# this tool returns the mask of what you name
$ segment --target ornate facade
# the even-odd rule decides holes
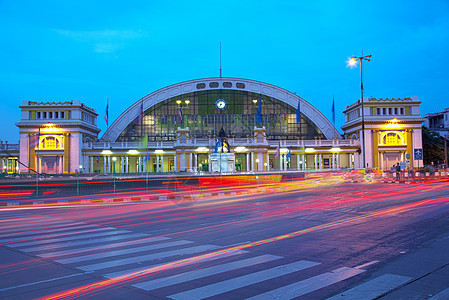
[[[362,168],[361,160],[365,154],[368,167],[387,169],[393,161],[405,161],[410,153],[421,145],[420,131],[419,100],[412,98],[391,100],[367,99],[364,109],[365,123],[365,142],[360,144],[361,122],[361,108],[359,103],[348,106],[345,111],[346,121],[343,128],[345,132],[343,137],[323,114],[309,103],[295,94],[276,86],[248,79],[219,77],[193,80],[167,86],[148,95],[135,102],[120,115],[100,138],[95,109],[89,108],[78,101],[54,103],[41,103],[24,101],[21,107],[22,119],[17,125],[20,129],[20,143],[14,153],[0,150],[2,167],[9,164],[8,172],[72,173],[76,172],[91,173],[203,172],[222,170],[239,171],[263,171],[314,170],[349,168]],[[217,156],[216,144],[225,136],[227,152]]]

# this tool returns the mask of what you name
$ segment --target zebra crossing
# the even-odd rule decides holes
[[[187,240],[179,240],[164,236],[153,236],[149,234],[51,217],[24,217],[19,215],[5,218],[0,214],[0,244],[19,251],[77,269],[85,273],[93,273],[97,276],[111,279],[163,266],[168,263],[202,255],[200,261],[193,260],[180,264],[171,266],[168,272],[141,277],[129,282],[132,286],[144,292],[172,299],[199,299],[227,295],[231,296],[236,290],[247,299],[290,299],[305,295],[366,272],[362,268],[345,266],[326,272],[316,269],[322,263],[306,260],[292,261],[285,257],[269,254],[256,255],[249,250],[237,250],[218,253],[226,247],[209,244],[201,244]],[[370,299],[375,298],[407,282],[413,278],[389,274],[381,276],[335,296],[330,299]],[[202,254],[217,250],[216,255],[208,257]],[[307,270],[310,277],[299,276]],[[285,277],[288,284],[282,282]]]

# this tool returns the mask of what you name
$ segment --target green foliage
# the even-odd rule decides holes
[[[432,163],[436,166],[439,164],[444,163],[444,138],[439,135],[438,133],[432,132],[427,128],[423,126],[422,129],[423,156],[424,161],[424,165],[431,165]]]

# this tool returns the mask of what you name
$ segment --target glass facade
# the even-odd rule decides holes
[[[291,139],[304,139],[325,138],[322,132],[305,116],[301,114],[301,123],[296,122],[296,108],[289,105],[275,98],[260,94],[245,91],[225,89],[217,89],[215,90],[204,90],[190,93],[171,98],[155,105],[145,111],[143,118],[137,117],[135,121],[130,123],[127,127],[119,136],[117,141],[137,141],[146,135],[150,141],[176,140],[176,129],[181,126],[179,115],[179,109],[182,105],[183,127],[189,127],[191,136],[195,138],[215,138],[223,127],[228,137],[243,138],[252,137],[254,128],[256,124],[256,113],[259,101],[262,101],[262,124],[265,128],[268,140]],[[215,107],[216,99],[224,99],[227,103],[227,107],[222,112]]]

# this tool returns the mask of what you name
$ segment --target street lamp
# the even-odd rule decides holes
[[[360,61],[360,65],[361,85],[361,107],[362,127],[362,146],[361,144],[362,150],[362,162],[363,168],[366,168],[365,146],[365,133],[364,114],[364,110],[363,89],[363,67],[362,69],[363,60],[370,61],[372,55],[365,55],[367,56],[362,56],[358,57],[354,56],[350,58],[349,65],[354,67],[357,62],[357,60]]]

